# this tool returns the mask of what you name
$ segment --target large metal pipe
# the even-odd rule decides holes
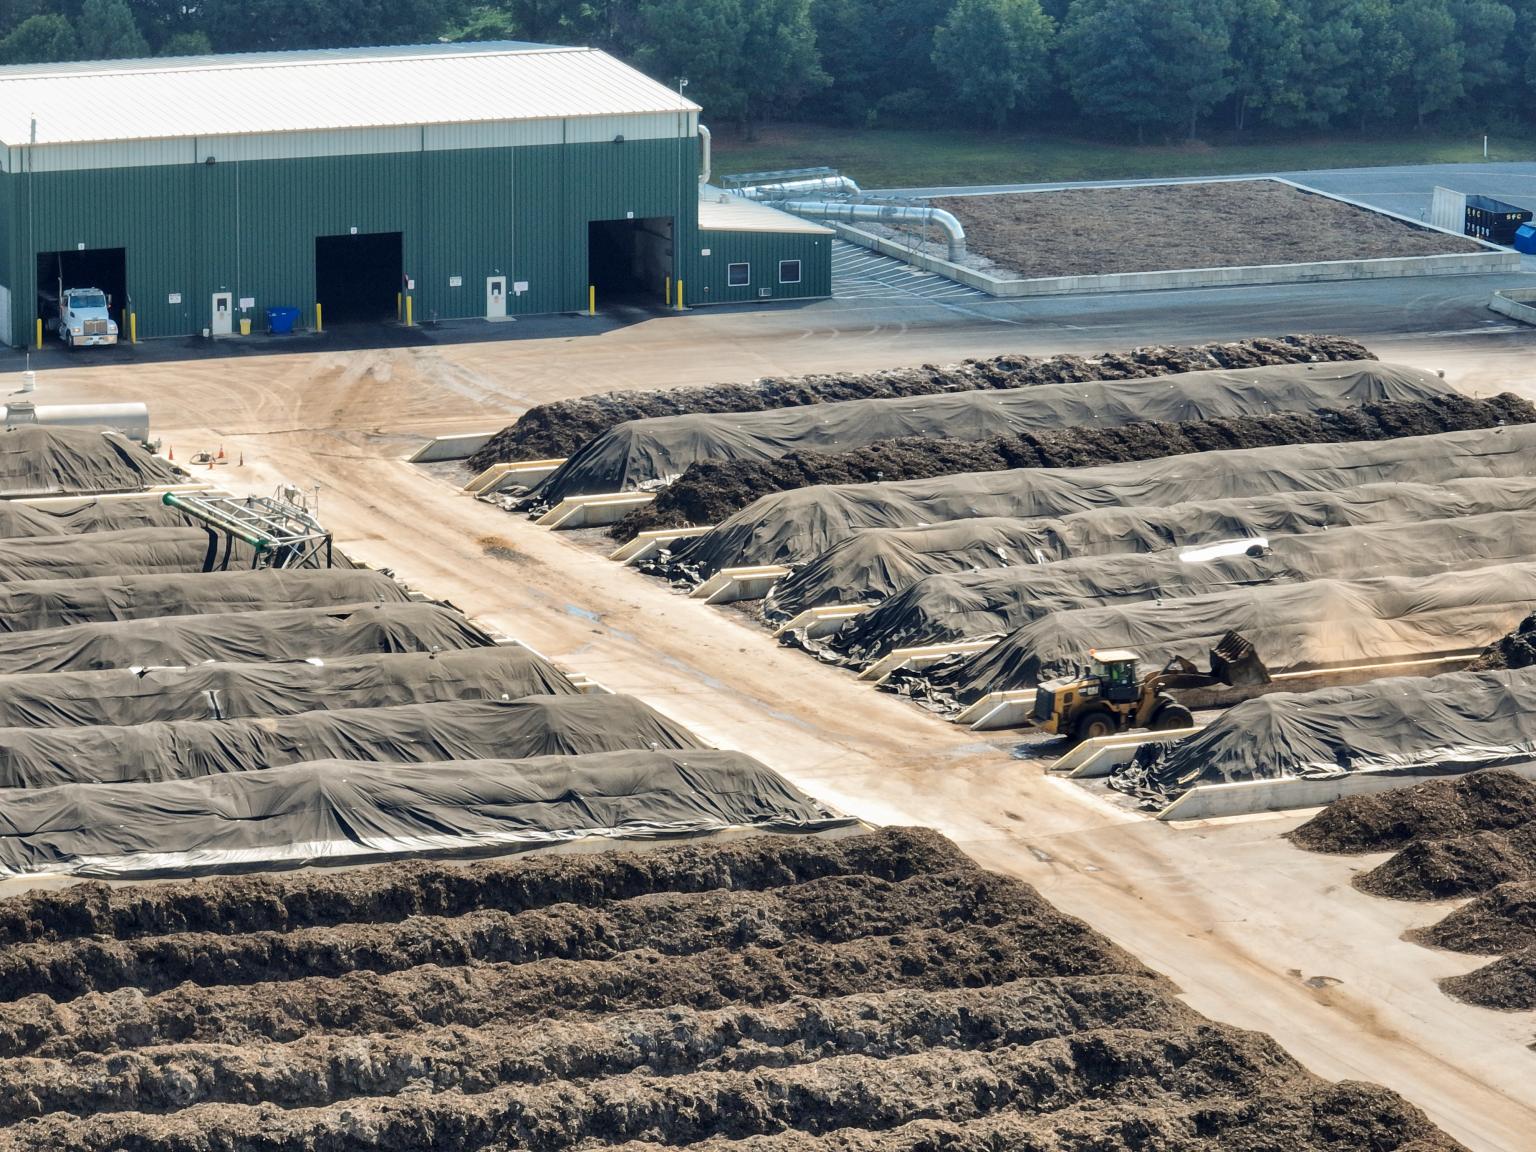
[[[709,129],[702,123],[698,123],[697,132],[701,142],[701,173],[699,179],[701,185],[708,183],[711,175],[712,163],[712,135]]]
[[[896,225],[917,222],[937,225],[945,232],[948,240],[948,260],[956,263],[965,256],[965,234],[961,222],[951,213],[938,208],[864,203],[848,203],[813,201],[782,201],[773,205],[781,210],[805,217],[853,222],[875,222]]]
[[[861,188],[850,178],[838,175],[817,177],[774,183],[752,185],[733,190],[738,194],[752,200],[773,200],[800,195],[846,194],[855,196],[861,194]]]

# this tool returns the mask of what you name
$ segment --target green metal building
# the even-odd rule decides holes
[[[58,287],[98,287],[109,293],[123,332],[146,338],[240,332],[242,318],[262,332],[268,308],[297,308],[300,328],[355,321],[424,321],[579,311],[623,299],[675,306],[817,297],[830,294],[831,234],[826,228],[706,188],[707,132],[701,140],[698,106],[602,52],[510,42],[0,67],[0,335],[14,347],[28,344]]]

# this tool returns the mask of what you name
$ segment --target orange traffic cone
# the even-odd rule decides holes
[[[168,445],[167,453],[167,457],[169,461],[174,461],[174,454],[173,447]]]
[[[208,460],[207,468],[212,471],[215,465],[215,461],[214,457],[210,456]]]
[[[240,452],[238,467],[243,467],[244,463],[243,458],[243,449],[241,453]]]
[[[221,444],[218,451],[217,456],[218,459],[225,459],[225,452]]]

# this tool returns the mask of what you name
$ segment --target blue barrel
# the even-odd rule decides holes
[[[1517,251],[1528,254],[1536,254],[1536,226],[1531,223],[1524,223],[1516,230],[1512,245]]]
[[[299,309],[291,307],[275,307],[266,309],[268,327],[271,334],[284,335],[292,333],[299,314]]]

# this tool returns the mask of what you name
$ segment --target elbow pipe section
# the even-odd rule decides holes
[[[962,223],[950,212],[937,208],[861,203],[847,203],[804,201],[787,201],[777,204],[781,209],[804,217],[855,222],[861,221],[894,224],[917,222],[936,224],[946,234],[948,245],[948,259],[954,263],[965,255],[965,234]]]

